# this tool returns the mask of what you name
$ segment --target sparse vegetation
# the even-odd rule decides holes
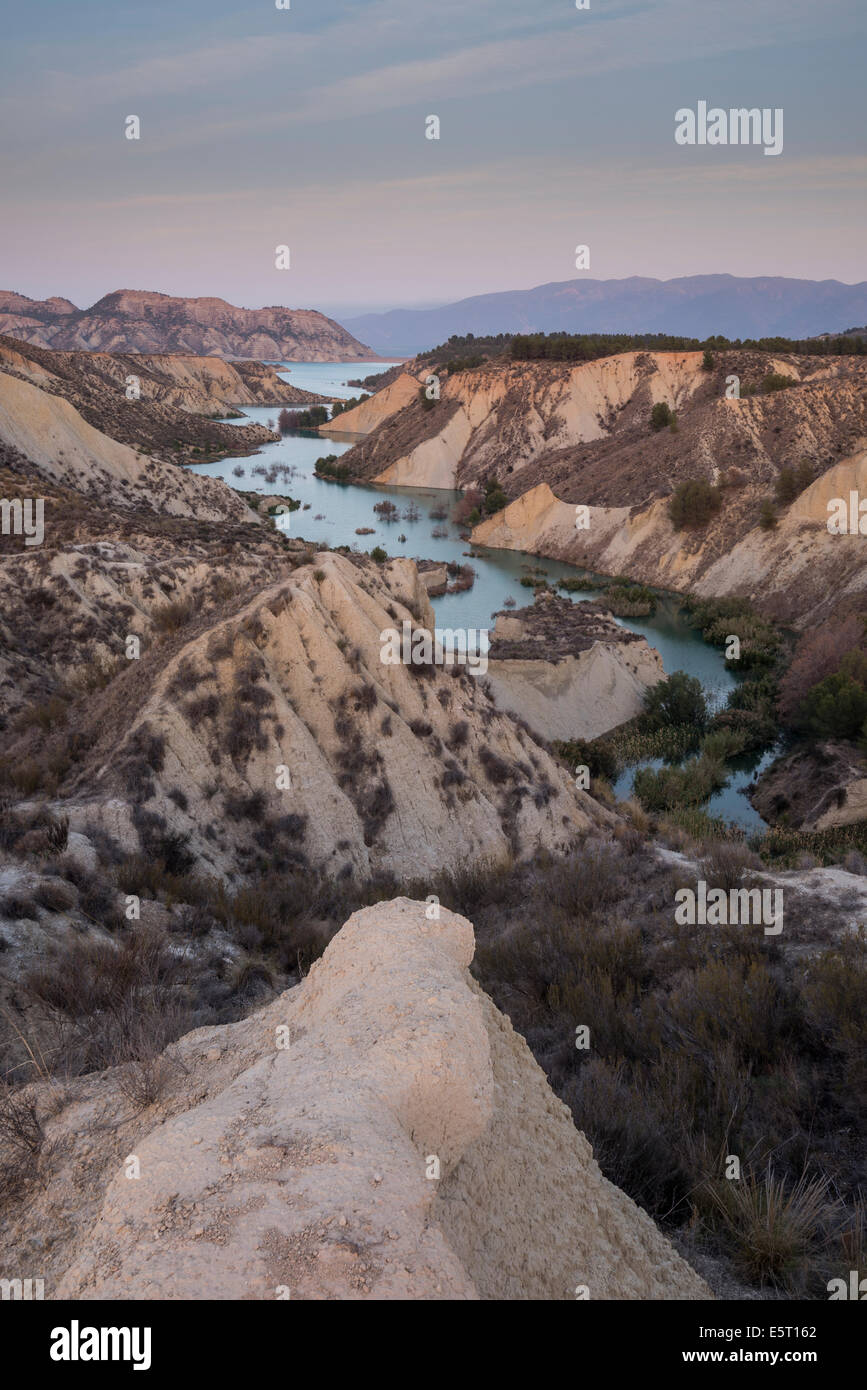
[[[700,681],[684,672],[678,671],[647,689],[644,701],[645,727],[652,728],[687,726],[702,729],[706,726],[708,717],[707,704]]]
[[[351,481],[352,474],[348,466],[338,463],[338,456],[333,454],[317,458],[314,470],[315,476],[326,480],[344,483]]]
[[[682,352],[703,350],[712,352],[735,348],[755,350],[774,354],[787,353],[802,355],[864,355],[867,351],[867,335],[859,333],[854,336],[839,334],[826,337],[796,340],[779,337],[739,340],[731,340],[721,335],[715,335],[705,340],[661,333],[623,334],[572,334],[557,332],[546,334],[515,335],[511,340],[510,355],[513,360],[587,361],[628,351]]]
[[[569,789],[520,720],[502,737],[501,715],[469,678],[414,664],[408,705],[378,673],[358,628],[343,624],[339,559],[317,569],[312,542],[286,544],[269,528],[113,509],[98,525],[71,502],[51,541],[77,548],[69,567],[89,603],[72,605],[47,566],[13,615],[38,613],[5,683],[28,688],[0,729],[0,849],[5,857],[0,952],[38,944],[14,983],[15,1005],[34,1032],[31,1057],[18,1034],[0,1024],[0,1074],[32,1076],[35,1056],[60,1078],[112,1066],[132,1114],[167,1099],[184,1077],[167,1048],[190,1028],[234,1019],[301,977],[354,909],[405,892],[466,911],[479,934],[475,973],[520,1030],[595,1149],[604,1170],[661,1222],[679,1227],[757,1286],[816,1295],[838,1259],[851,1258],[864,1127],[867,947],[811,899],[791,916],[793,948],[746,931],[683,931],[672,921],[673,890],[694,871],[657,858],[648,836],[680,850],[711,883],[730,888],[753,882],[768,864],[867,855],[867,828],[856,825],[808,835],[782,828],[769,832],[756,853],[701,807],[725,780],[731,759],[788,731],[805,740],[867,735],[867,646],[860,617],[830,622],[802,637],[786,671],[788,638],[739,599],[688,604],[705,639],[721,649],[739,637],[728,668],[745,676],[713,719],[698,681],[679,671],[650,691],[643,714],[606,738],[555,745],[570,777],[586,765],[595,795],[614,807],[610,784],[624,767],[648,758],[687,762],[637,773],[634,799],[560,857],[538,845],[522,860],[515,823],[541,809],[565,840]],[[495,810],[514,857],[409,884],[383,872],[363,877],[361,834],[328,844],[324,871],[319,830],[274,783],[274,768],[313,738],[335,771],[344,815],[357,813],[372,863],[393,847],[406,788],[388,782],[395,752],[413,752],[450,814],[472,797]],[[41,1160],[44,1115],[23,1090],[0,1095],[0,1192],[30,1178]],[[657,592],[622,575],[604,581],[574,577],[562,589],[591,589],[618,616],[653,613]],[[705,526],[719,507],[719,490],[697,479],[672,499],[674,525]],[[363,556],[355,545],[344,567],[357,575],[365,620],[382,594],[383,546]],[[509,503],[494,474],[466,492],[454,519],[471,526]],[[766,512],[788,505],[815,476],[808,462],[781,470]],[[449,344],[446,369],[467,370],[488,351],[469,340]],[[301,608],[321,616],[327,642],[307,628],[290,642],[280,630]],[[738,1195],[721,1177],[720,1156],[733,1149],[746,1157]],[[333,455],[318,461],[317,476],[347,482],[351,471]],[[325,733],[300,703],[303,690],[321,691]],[[449,564],[450,593],[472,586],[472,565]],[[554,575],[533,564],[520,583],[543,590]],[[140,661],[123,655],[127,633],[142,632]],[[590,1027],[591,1049],[575,1049],[576,1023]],[[551,360],[571,360],[572,343],[549,344]],[[121,538],[129,550],[104,561],[100,548]],[[709,373],[726,344],[715,341],[702,362]],[[154,691],[167,691],[164,721],[154,715]],[[490,348],[521,352],[520,342],[503,335]],[[140,898],[141,919],[124,914],[127,896]],[[690,440],[653,441],[675,456]],[[383,521],[401,516],[394,502],[377,505]],[[750,526],[757,503],[749,493],[743,511]],[[538,607],[565,604],[552,590]]]
[[[682,481],[675,488],[669,504],[669,516],[676,530],[702,527],[707,525],[720,508],[721,504],[720,489],[713,486],[704,479],[696,478]]]
[[[776,500],[780,505],[787,506],[799,496],[815,479],[816,474],[812,464],[809,459],[804,459],[795,467],[786,464],[781,468],[776,480],[775,487]]]
[[[774,504],[771,499],[767,498],[761,501],[759,513],[759,524],[762,530],[767,531],[775,529],[777,525],[777,519]]]
[[[746,1282],[824,1299],[826,1278],[844,1268],[846,1242],[858,1209],[858,1144],[838,1129],[842,1115],[860,1132],[867,1116],[839,1069],[841,1052],[855,1064],[851,1041],[856,1033],[863,1047],[867,990],[867,944],[814,945],[815,974],[761,935],[715,931],[713,943],[694,930],[674,927],[671,905],[677,878],[659,866],[651,870],[643,848],[589,846],[569,859],[498,874],[486,885],[456,883],[435,888],[444,903],[472,916],[480,940],[473,972],[526,1037],[596,1152],[604,1172],[658,1218],[690,1229],[709,1254],[726,1255]],[[741,847],[717,847],[709,872],[720,881],[754,871],[754,858]],[[746,1155],[741,1183],[725,1182],[722,1166],[727,1152]],[[574,1048],[575,1019],[589,1026],[592,1047],[583,1052]],[[723,1212],[716,1198],[726,1189],[740,1196]],[[830,1084],[816,1132],[818,1087]],[[504,923],[504,902],[520,906]]]

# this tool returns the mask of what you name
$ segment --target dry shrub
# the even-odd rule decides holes
[[[850,651],[863,650],[865,642],[864,621],[854,613],[844,618],[833,618],[803,635],[798,642],[792,662],[780,681],[779,692],[779,709],[781,717],[786,724],[793,723],[803,702],[811,688],[828,676],[834,674]]]
[[[156,630],[164,634],[171,634],[186,626],[195,614],[199,606],[198,602],[192,597],[186,597],[181,599],[170,601],[154,609],[151,616]]]
[[[564,1089],[564,1097],[572,1111],[577,1125],[592,1142],[595,1158],[610,1181],[629,1192],[646,1210],[662,1213],[677,1203],[679,1192],[689,1185],[689,1173],[676,1156],[652,1089],[635,1087],[623,1064],[592,1056]]]
[[[42,1150],[45,1137],[35,1101],[26,1089],[19,1089],[3,1084],[0,1090],[0,1199],[9,1197],[19,1190],[33,1173],[34,1165]]]
[[[733,841],[715,840],[711,841],[702,858],[701,865],[708,887],[720,888],[728,892],[741,886],[746,886],[754,881],[755,871],[761,870],[762,866],[760,858],[741,841]]]
[[[141,927],[115,945],[112,941],[78,938],[64,942],[44,964],[31,970],[25,979],[25,992],[52,1038],[53,1070],[71,1074],[156,1057],[169,1043],[193,1026],[193,1010],[190,998],[189,962],[172,951],[164,933]]]
[[[731,1042],[736,1046],[742,1059],[754,1065],[772,1060],[790,1028],[789,1010],[774,974],[763,959],[746,960],[730,957],[711,961],[691,974],[672,990],[668,1000],[668,1026],[671,1044],[689,1054],[712,1059],[724,1043]]]

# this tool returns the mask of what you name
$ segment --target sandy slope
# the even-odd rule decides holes
[[[89,425],[69,402],[0,371],[0,440],[27,457],[46,478],[64,483],[106,501],[111,500],[120,506],[149,505],[174,515],[210,519],[255,519],[241,499],[221,481],[189,474],[177,466],[146,458]]]
[[[136,805],[163,818],[171,832],[186,836],[204,872],[235,872],[262,843],[278,843],[268,826],[290,813],[298,822],[291,853],[335,878],[349,866],[363,878],[380,868],[405,881],[479,862],[498,862],[535,846],[565,849],[582,830],[611,820],[610,814],[572,784],[565,772],[535,740],[492,704],[476,678],[439,666],[426,674],[411,666],[382,664],[382,632],[405,619],[433,630],[436,621],[412,561],[395,560],[383,575],[371,561],[360,569],[341,555],[321,554],[287,580],[262,589],[231,621],[204,628],[172,657],[135,705],[119,691],[115,704],[100,717],[106,729],[93,757],[100,807],[68,808],[75,830],[97,811],[112,834],[133,849],[138,842],[130,820]],[[134,749],[144,737],[159,739],[164,751],[152,774],[139,771]],[[222,801],[260,798],[262,807],[228,817],[213,794],[217,774]],[[290,786],[277,787],[278,768],[289,769]]]

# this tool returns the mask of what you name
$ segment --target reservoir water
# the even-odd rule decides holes
[[[531,572],[551,582],[580,573],[570,565],[518,552],[472,547],[460,539],[458,528],[449,519],[461,493],[440,490],[329,483],[314,476],[315,460],[326,454],[341,455],[359,439],[336,430],[296,432],[262,448],[260,454],[193,465],[193,471],[220,478],[239,490],[287,495],[300,500],[304,509],[284,515],[279,522],[290,535],[333,547],[345,545],[366,551],[380,544],[388,554],[472,564],[477,574],[472,590],[433,599],[438,626],[445,628],[492,629],[493,615],[511,597],[519,608],[532,602],[532,590],[519,582]],[[721,705],[737,680],[725,667],[722,653],[704,642],[697,630],[688,624],[676,595],[662,596],[652,617],[616,620],[641,635],[660,652],[667,674],[681,669],[700,679],[712,708]],[[361,389],[347,382],[387,370],[391,363],[303,363],[276,364],[281,375],[297,387],[342,399],[360,395]],[[707,802],[702,809],[750,832],[761,831],[765,825],[741,791],[772,755],[742,759],[733,769],[727,785]],[[276,422],[280,406],[246,407],[244,418],[233,423]],[[395,502],[402,514],[396,523],[384,523],[373,510],[374,504],[387,498]],[[614,787],[618,796],[629,795],[635,768],[623,772]],[[271,484],[261,474],[274,464],[291,470]],[[569,594],[574,601],[600,597],[593,589]],[[356,536],[357,527],[375,527],[373,535]],[[409,506],[417,508],[418,520],[405,519]],[[446,518],[430,515],[445,509]]]

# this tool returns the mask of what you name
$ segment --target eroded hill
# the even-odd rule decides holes
[[[273,429],[253,422],[234,426],[218,418],[237,414],[236,406],[273,405],[276,413],[282,405],[320,403],[324,398],[286,383],[271,366],[257,361],[228,363],[218,358],[187,355],[147,355],[49,351],[4,336],[0,340],[0,383],[8,377],[30,385],[49,396],[68,402],[87,423],[114,440],[142,452],[178,461],[252,452],[277,437]]]
[[[478,526],[472,536],[478,543],[520,549],[671,588],[750,597],[783,622],[806,623],[849,594],[858,605],[867,579],[858,536],[828,535],[826,501],[861,485],[867,436],[867,366],[862,358],[796,357],[735,350],[718,353],[708,371],[701,353],[630,352],[581,364],[495,362],[442,377],[439,400],[424,404],[413,370],[366,405],[366,416],[350,411],[341,426],[367,434],[340,462],[360,477],[411,486],[472,488],[495,478],[514,505]],[[717,507],[708,522],[675,530],[668,512],[675,489],[691,480],[714,490]],[[813,480],[795,501],[776,501],[781,475],[788,467]],[[676,417],[671,427],[651,428],[651,411],[663,405]],[[727,385],[736,377],[741,395],[727,396]],[[580,523],[576,507],[589,509]]]
[[[361,880],[382,872],[404,882],[420,874],[506,860],[535,846],[561,850],[590,825],[608,823],[611,814],[574,786],[564,770],[526,729],[496,707],[482,684],[458,664],[384,664],[382,634],[391,627],[436,628],[427,593],[411,560],[381,565],[362,555],[317,554],[263,522],[221,484],[174,469],[190,490],[188,518],[173,517],[174,498],[153,497],[121,514],[67,484],[38,482],[47,494],[44,543],[30,548],[20,536],[4,536],[1,690],[3,709],[2,756],[5,782],[26,819],[42,807],[97,848],[109,840],[121,855],[179,859],[204,873],[229,880],[277,869]],[[8,454],[3,481],[7,493],[34,493],[32,464]],[[206,522],[207,501],[217,487],[235,503]]]
[[[108,294],[87,309],[79,309],[68,300],[54,298],[38,302],[11,291],[0,292],[0,331],[42,346],[62,350],[104,351],[114,353],[190,353],[231,357],[305,361],[372,360],[377,356],[334,321],[316,311],[272,306],[254,310],[234,306],[219,298],[186,298],[145,291],[121,290]]]

